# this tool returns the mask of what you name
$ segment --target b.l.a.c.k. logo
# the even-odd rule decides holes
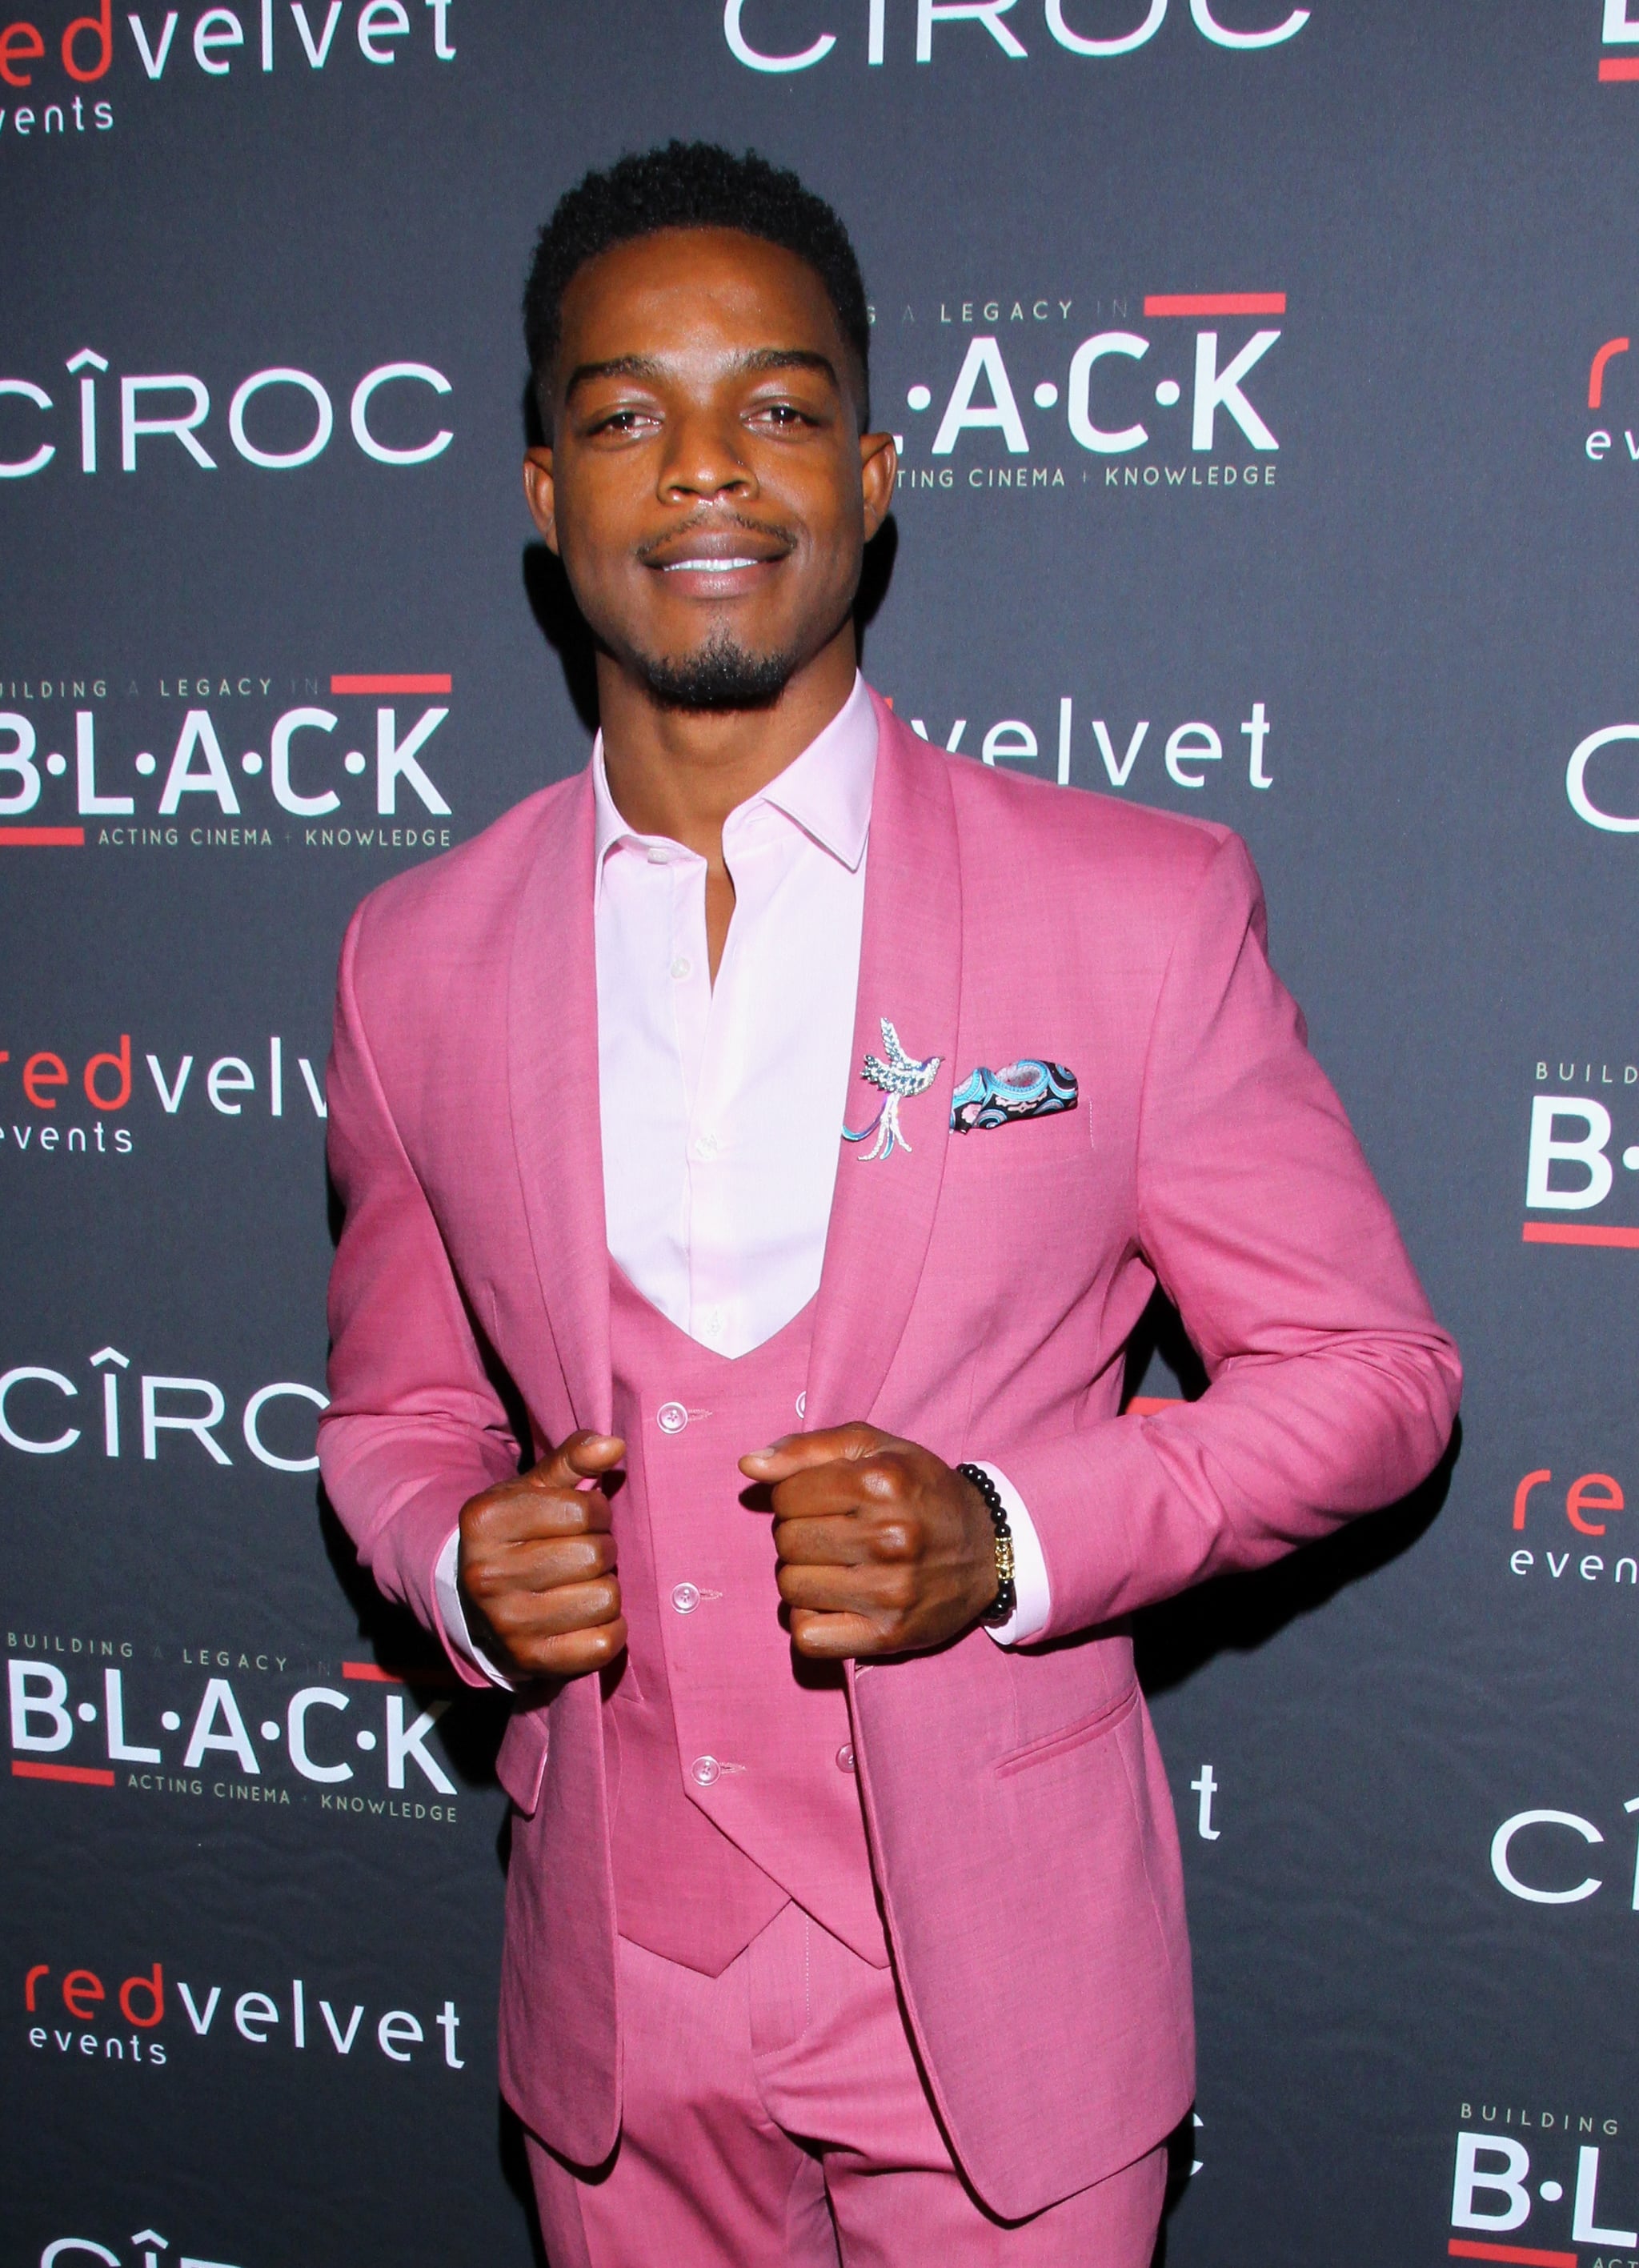
[[[1537,1092],[1532,1095],[1527,1142],[1523,1241],[1528,1245],[1639,1250],[1639,1064],[1621,1058],[1547,1059],[1535,1064]]]
[[[448,673],[338,673],[301,680],[206,672],[111,692],[106,678],[1,679],[0,758],[0,849],[97,848],[112,850],[335,849],[379,854],[448,848],[453,839],[438,752],[452,709]]]
[[[900,488],[911,495],[952,490],[1268,489],[1276,478],[1278,364],[1269,359],[1283,335],[1288,300],[1281,290],[1143,294],[1138,330],[1130,315],[1082,337],[1064,357],[1059,325],[1034,326],[1028,313],[1038,302],[1004,295],[991,304],[1021,327],[970,332],[956,368],[947,367],[973,304],[937,297],[878,307],[878,328],[895,331],[884,358],[901,366],[902,401],[915,422],[936,411],[930,439],[915,423],[902,435]],[[1119,317],[1131,304],[1117,298],[1110,313]]]
[[[1599,79],[1606,83],[1639,81],[1639,14],[1634,13],[1634,0],[1603,0]]]
[[[1639,2188],[1617,2118],[1577,2109],[1511,2103],[1498,2096],[1487,2105],[1476,2099],[1460,2105],[1461,2125],[1455,2146],[1446,2258],[1504,2264],[1518,2268],[1628,2268],[1628,2256],[1639,2243],[1639,2231],[1615,2223],[1639,2219]],[[1595,2247],[1590,2254],[1571,2248]]]

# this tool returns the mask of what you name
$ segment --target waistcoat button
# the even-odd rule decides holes
[[[696,1784],[703,1787],[709,1786],[718,1778],[721,1768],[717,1759],[709,1755],[695,1757],[690,1766],[690,1774]]]
[[[658,1422],[662,1431],[669,1434],[679,1433],[688,1423],[688,1413],[682,1404],[673,1400],[661,1405],[657,1414]]]
[[[701,1594],[697,1587],[691,1583],[684,1582],[675,1586],[671,1594],[671,1602],[675,1610],[682,1614],[691,1613],[699,1602]]]
[[[855,1761],[854,1753],[851,1744],[845,1743],[836,1751],[835,1761],[838,1768],[846,1772],[853,1772],[855,1769]]]

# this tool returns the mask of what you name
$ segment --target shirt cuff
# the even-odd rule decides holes
[[[1005,1624],[982,1625],[993,1640],[1003,1646],[1025,1643],[1047,1628],[1051,1616],[1051,1591],[1047,1565],[1037,1532],[1021,1498],[1003,1473],[989,1462],[976,1461],[996,1486],[1008,1518],[1012,1539],[1016,1601],[1014,1612]]]
[[[459,1588],[458,1576],[459,1528],[451,1532],[435,1567],[435,1590],[437,1603],[446,1637],[452,1646],[496,1686],[509,1691],[514,1690],[512,1682],[496,1668],[473,1640],[466,1619]]]

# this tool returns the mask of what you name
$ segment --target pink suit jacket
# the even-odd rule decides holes
[[[909,2020],[946,2132],[976,2191],[1002,2216],[1021,2217],[1132,2161],[1182,2117],[1194,2089],[1191,1992],[1180,1859],[1170,1795],[1134,1670],[1128,1616],[1202,1578],[1261,1565],[1417,1484],[1447,1443],[1461,1380],[1349,1125],[1265,957],[1262,897],[1245,848],[1228,830],[1008,777],[929,747],[881,705],[855,1046],[856,1066],[889,1016],[910,1055],[944,1058],[932,1089],[901,1106],[908,1149],[840,1158],[805,1395],[810,1427],[864,1418],[956,1459],[994,1458],[1029,1506],[1051,1572],[1053,1619],[1041,1641],[1009,1652],[977,1631],[937,1652],[849,1668],[849,1710],[872,1859]],[[325,1484],[379,1584],[437,1629],[433,1567],[466,1500],[575,1427],[610,1425],[609,1282],[602,1204],[592,909],[592,793],[586,772],[521,803],[472,843],[388,882],[358,909],[343,947],[329,1089],[331,1161],[347,1213],[331,1288],[332,1401],[320,1428]],[[529,2125],[570,2160],[598,2163],[619,2134],[621,2071],[600,1685],[591,1677],[519,1698],[498,1767],[515,1805],[501,2022],[503,2086]],[[1158,1279],[1178,1307],[1212,1381],[1202,1401],[1147,1416],[1119,1415],[1125,1344]],[[1080,1084],[1073,1112],[964,1134],[948,1132],[953,1080],[1026,1057],[1067,1064]],[[528,1412],[530,1441],[514,1437],[496,1371]],[[849,1123],[863,1125],[882,1098],[856,1080]]]

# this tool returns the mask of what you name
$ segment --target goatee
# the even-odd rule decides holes
[[[734,711],[769,706],[779,698],[797,666],[797,655],[786,652],[753,653],[741,645],[726,628],[719,626],[697,651],[680,658],[636,655],[636,667],[652,695],[665,707],[689,711]]]

